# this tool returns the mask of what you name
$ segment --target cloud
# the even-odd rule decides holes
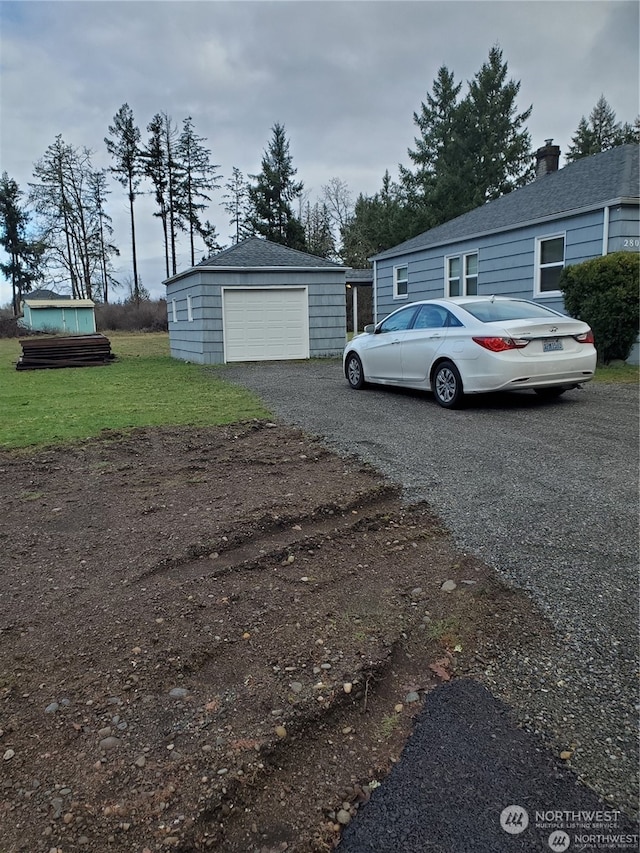
[[[613,0],[570,2],[475,0],[468,2],[417,2],[364,0],[289,2],[177,2],[11,2],[0,4],[2,63],[0,70],[1,165],[25,190],[34,165],[59,132],[70,145],[94,149],[94,166],[109,166],[103,139],[118,108],[128,102],[145,139],[147,125],[155,113],[165,111],[179,124],[190,115],[226,179],[235,165],[245,174],[257,173],[275,121],[285,125],[297,174],[314,198],[332,176],[347,181],[353,196],[378,190],[386,168],[395,178],[398,163],[408,164],[407,149],[414,146],[413,115],[430,90],[439,67],[444,63],[465,86],[498,43],[513,79],[520,80],[519,110],[534,104],[529,126],[534,148],[551,136],[565,152],[582,115],[587,115],[603,93],[622,121],[633,121],[638,109],[638,3]],[[162,294],[160,228],[150,198],[136,204],[144,282],[154,294]],[[126,199],[114,182],[110,202],[125,277],[130,255]],[[219,194],[209,215],[225,240],[229,232]],[[8,301],[8,288],[0,282],[0,305]]]

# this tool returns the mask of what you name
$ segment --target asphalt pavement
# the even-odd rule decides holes
[[[633,829],[621,812],[637,816],[638,606],[638,402],[637,386],[591,384],[548,402],[529,392],[474,397],[463,411],[445,411],[427,394],[375,387],[356,392],[346,385],[339,360],[226,365],[221,376],[257,392],[278,419],[323,437],[329,447],[342,454],[355,454],[403,486],[406,501],[426,500],[444,521],[462,550],[479,555],[507,581],[525,590],[549,621],[556,636],[536,661],[506,657],[486,678],[492,692],[466,679],[438,689],[426,697],[422,714],[399,765],[347,829],[341,847],[349,853],[422,851],[619,850],[639,849]],[[515,805],[530,817],[526,830],[509,832],[499,823],[502,810]],[[616,821],[583,820],[569,827],[565,813],[599,810]],[[571,770],[556,757],[562,744],[572,746]],[[563,814],[552,826],[536,820],[537,811]],[[398,829],[416,819],[415,835],[401,838]],[[395,825],[397,829],[385,840],[384,829]]]

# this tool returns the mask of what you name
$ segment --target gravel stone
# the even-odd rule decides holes
[[[570,761],[575,772],[604,797],[633,814],[637,813],[637,676],[638,668],[637,627],[638,599],[638,418],[639,390],[635,385],[590,383],[550,403],[529,392],[472,397],[467,408],[457,411],[441,410],[430,394],[371,387],[357,393],[347,386],[340,359],[225,365],[225,378],[258,393],[278,418],[324,438],[330,448],[345,455],[356,455],[402,485],[407,502],[427,501],[448,527],[461,550],[474,553],[498,571],[506,583],[525,589],[552,625],[547,648],[541,649],[537,660],[522,661],[517,652],[517,631],[512,652],[505,648],[500,665],[486,672],[486,683],[494,693],[516,709],[523,725],[543,737],[556,753],[573,742],[579,745]],[[608,736],[616,739],[615,759],[601,749]]]

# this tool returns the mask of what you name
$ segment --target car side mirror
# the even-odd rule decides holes
[[[376,325],[374,324],[368,324],[364,326],[364,332],[368,334],[374,334],[376,330]]]

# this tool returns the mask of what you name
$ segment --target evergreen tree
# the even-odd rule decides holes
[[[105,137],[105,143],[108,151],[114,161],[114,165],[110,170],[121,185],[126,188],[129,203],[132,255],[134,299],[137,305],[140,301],[135,228],[134,204],[142,174],[142,166],[140,156],[140,132],[134,122],[133,112],[127,103],[124,103],[114,117],[114,123],[108,129],[110,137]]]
[[[230,217],[229,222],[233,229],[231,239],[233,246],[252,234],[250,223],[249,192],[249,186],[238,167],[233,167],[232,175],[225,185],[226,193],[222,196],[223,202],[223,208]]]
[[[513,80],[507,81],[508,63],[503,62],[501,49],[493,46],[486,61],[469,84],[469,91],[461,106],[461,120],[463,137],[466,141],[466,151],[465,176],[472,181],[470,188],[469,209],[501,196],[531,181],[535,177],[530,135],[525,124],[532,112],[532,107],[517,114],[516,101],[520,88],[520,83]]]
[[[616,121],[616,114],[602,94],[591,112],[588,121],[582,116],[567,152],[566,158],[569,163],[577,160],[624,144],[640,142],[640,121],[637,117],[634,127],[628,123],[622,124]]]
[[[207,257],[221,250],[223,246],[219,241],[216,226],[207,220],[202,224],[201,224],[199,232],[207,250]]]
[[[98,277],[99,291],[102,302],[108,303],[110,287],[118,287],[119,283],[114,279],[111,261],[111,256],[120,254],[118,248],[111,242],[113,235],[112,219],[106,212],[105,208],[106,198],[109,193],[104,170],[98,170],[89,174],[89,185],[93,207],[95,227],[95,238],[97,242],[99,262]]]
[[[27,211],[20,204],[20,199],[23,194],[15,180],[9,178],[7,172],[3,172],[0,182],[0,244],[8,257],[8,262],[0,263],[0,270],[7,280],[11,281],[12,293],[12,308],[14,316],[18,317],[23,296],[31,290],[34,283],[42,279],[43,275],[41,267],[42,257],[45,247],[41,240],[28,238],[27,233],[30,217]]]
[[[250,216],[250,226],[253,232],[275,242],[299,249],[305,250],[304,229],[292,209],[292,202],[301,196],[304,184],[294,180],[297,171],[293,166],[284,127],[277,122],[272,129],[272,138],[262,158],[260,174],[248,176],[257,183],[249,186]]]
[[[165,263],[165,277],[169,279],[170,273],[169,230],[168,171],[168,166],[164,141],[164,123],[162,114],[158,113],[152,119],[146,128],[150,135],[147,144],[141,154],[141,159],[145,175],[150,179],[154,189],[154,196],[157,208],[153,215],[160,219],[163,236],[163,244]]]
[[[189,236],[191,265],[195,265],[195,255],[194,238],[196,234],[210,242],[217,240],[215,232],[210,223],[202,224],[200,220],[200,213],[207,207],[203,202],[212,200],[208,194],[218,187],[217,171],[220,166],[211,164],[210,159],[211,152],[202,145],[206,138],[197,136],[194,130],[192,117],[183,120],[183,129],[178,141],[177,158],[179,165],[179,204],[185,226]]]
[[[454,75],[445,65],[440,68],[431,90],[418,112],[414,113],[414,122],[420,133],[415,139],[415,148],[408,151],[414,170],[399,166],[400,178],[405,197],[406,216],[410,224],[402,228],[408,237],[450,220],[531,180],[534,172],[529,133],[525,126],[533,108],[517,113],[516,102],[521,83],[507,79],[507,65],[499,48],[493,47],[487,60],[469,84],[466,96],[460,101],[462,84],[455,81]]]
[[[343,230],[343,261],[350,266],[365,268],[370,266],[369,257],[395,245],[414,235],[415,222],[411,215],[411,209],[401,187],[392,181],[388,171],[384,174],[381,190],[372,196],[359,195],[355,205],[353,216]]]
[[[416,146],[414,150],[409,149],[408,154],[415,168],[413,172],[400,165],[400,177],[410,203],[415,210],[415,229],[416,233],[451,219],[468,209],[471,203],[468,196],[469,162],[465,157],[464,144],[464,130],[458,98],[462,85],[455,82],[454,76],[446,66],[442,66],[419,113],[414,112],[414,122],[421,134],[413,140]]]

